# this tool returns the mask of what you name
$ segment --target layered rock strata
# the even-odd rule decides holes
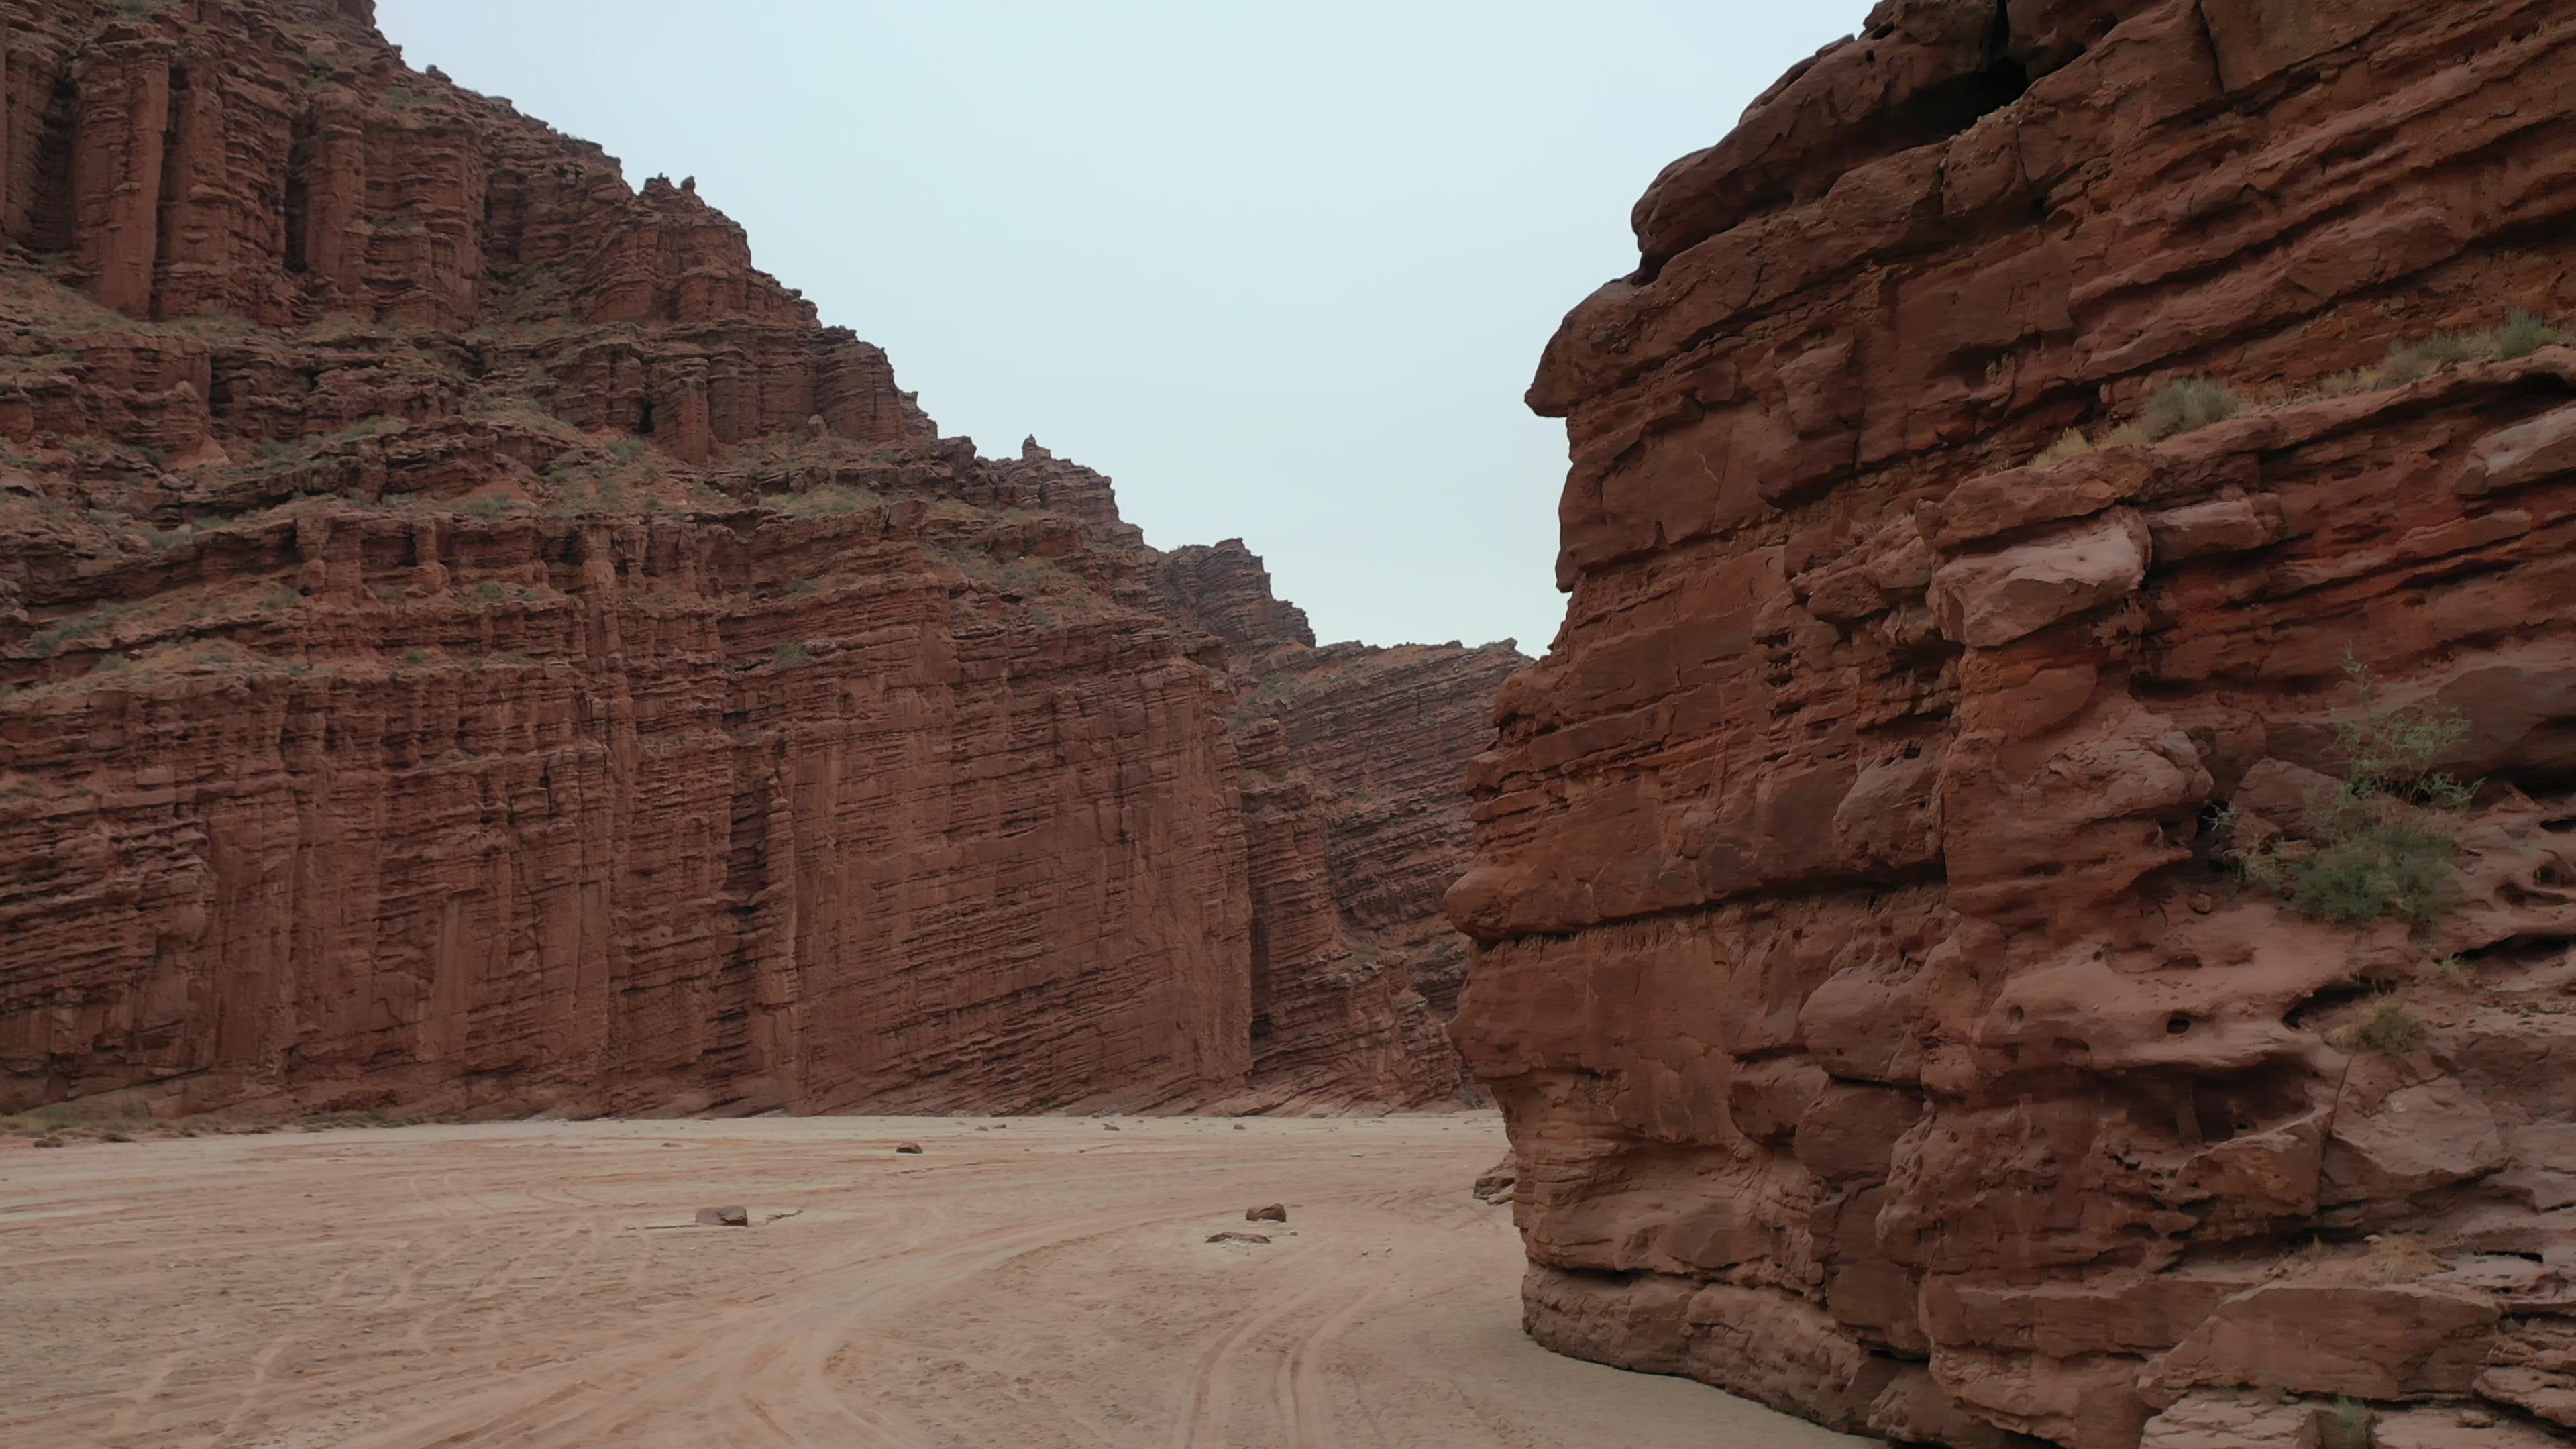
[[[610,157],[401,61],[358,0],[0,0],[0,235],[0,1038],[0,1109],[103,1094],[170,1113],[238,1104],[572,1111],[953,1110],[1446,1100],[1460,1080],[1408,983],[1412,952],[1438,954],[1427,891],[1464,861],[1463,801],[1408,797],[1338,848],[1335,796],[1284,807],[1281,750],[1368,754],[1371,728],[1483,716],[1491,670],[1386,671],[1337,714],[1305,723],[1246,697],[1268,676],[1232,656],[1220,625],[1178,608],[1104,477],[1036,449],[995,460],[938,433],[884,358],[752,265],[746,238],[686,182],[628,189]],[[1299,1050],[1273,1053],[1258,1033],[1270,999],[1295,1003]],[[1350,964],[1371,931],[1390,934],[1389,969]],[[1453,730],[1436,747],[1453,775],[1481,741]]]
[[[1569,622],[1551,657],[1504,688],[1502,742],[1476,764],[1476,862],[1448,909],[1480,943],[1455,1035],[1509,1114],[1532,1333],[1566,1353],[1703,1379],[1839,1427],[1908,1443],[2113,1449],[2363,1443],[2538,1445],[2576,1431],[2576,795],[2576,354],[2549,324],[2576,302],[2576,16],[2549,2],[1894,0],[1760,98],[1731,137],[1667,169],[1635,209],[1641,268],[1577,306],[1545,354],[1530,402],[1567,420],[1573,464],[1561,511]],[[2350,736],[2371,718],[2407,725],[2475,796],[2457,812],[2400,807]],[[2414,910],[2398,876],[2311,877],[2351,813],[2434,833]]]
[[[1512,644],[1375,647],[1346,642],[1318,648],[1303,612],[1275,598],[1261,561],[1239,539],[1158,556],[1150,578],[1166,611],[1224,640],[1240,699],[1242,781],[1253,883],[1251,1030],[1257,1106],[1294,1106],[1312,1097],[1422,1102],[1462,1099],[1474,1090],[1445,1034],[1466,968],[1467,942],[1441,919],[1440,898],[1468,861],[1470,826],[1459,789],[1468,762],[1491,740],[1491,701],[1504,680],[1529,662]]]

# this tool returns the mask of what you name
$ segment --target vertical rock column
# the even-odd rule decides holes
[[[305,270],[334,289],[345,303],[362,300],[363,221],[366,181],[364,128],[352,97],[341,103],[318,102],[308,119],[307,132],[295,148],[289,210],[296,249]]]
[[[221,94],[212,75],[200,73],[191,83],[184,68],[170,70],[168,148],[160,169],[155,316],[186,316],[217,303],[233,272],[231,255],[235,234],[226,183],[227,159]]]
[[[102,304],[137,316],[149,312],[159,237],[157,219],[170,101],[170,65],[167,53],[148,43],[128,40],[106,44],[79,77],[79,105],[73,164],[76,263],[92,296]]]

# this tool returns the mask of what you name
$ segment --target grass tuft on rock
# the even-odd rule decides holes
[[[2373,1052],[2393,1057],[2405,1057],[2423,1049],[2430,1039],[2430,1027],[2420,1016],[2392,998],[2382,998],[2369,1016],[2336,1032],[2332,1039],[2335,1045],[2347,1051]]]
[[[2242,402],[2228,386],[2212,378],[2194,377],[2168,384],[2149,398],[2138,422],[2148,439],[2157,441],[2206,428],[2233,419],[2242,409]]]
[[[2368,1405],[2347,1397],[2337,1397],[2330,1420],[2325,1427],[2320,1449],[2375,1449],[2378,1415]]]

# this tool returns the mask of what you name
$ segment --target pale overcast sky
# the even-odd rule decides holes
[[[1542,346],[1566,309],[1635,262],[1629,206],[1666,161],[1723,137],[1747,102],[1792,64],[1858,24],[1867,0],[622,0],[380,0],[380,25],[415,67],[433,65],[621,158],[630,180],[695,175],[702,195],[749,228],[757,263],[816,300],[823,317],[883,346],[944,432],[1011,454],[1024,434],[1115,477],[1122,509],[1161,548],[1243,536],[1326,640],[1519,642],[1542,653],[1563,614],[1551,575],[1565,451],[1560,424],[1530,417],[1520,401]]]

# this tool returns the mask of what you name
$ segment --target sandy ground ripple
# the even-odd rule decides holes
[[[434,1126],[0,1149],[0,1442],[12,1446],[268,1446],[272,1449],[425,1449],[429,1446],[1169,1446],[1632,1446],[1636,1449],[1784,1449],[1857,1444],[1692,1384],[1576,1363],[1539,1351],[1518,1332],[1519,1249],[1506,1211],[1474,1203],[1466,1186],[1501,1153],[1500,1125],[1489,1116],[1278,1121],[1091,1119],[827,1119]],[[679,1228],[699,1205],[746,1205],[751,1228]],[[1245,1206],[1286,1203],[1286,1229],[1243,1222]],[[1270,1232],[1268,1246],[1207,1244],[1222,1230]]]

